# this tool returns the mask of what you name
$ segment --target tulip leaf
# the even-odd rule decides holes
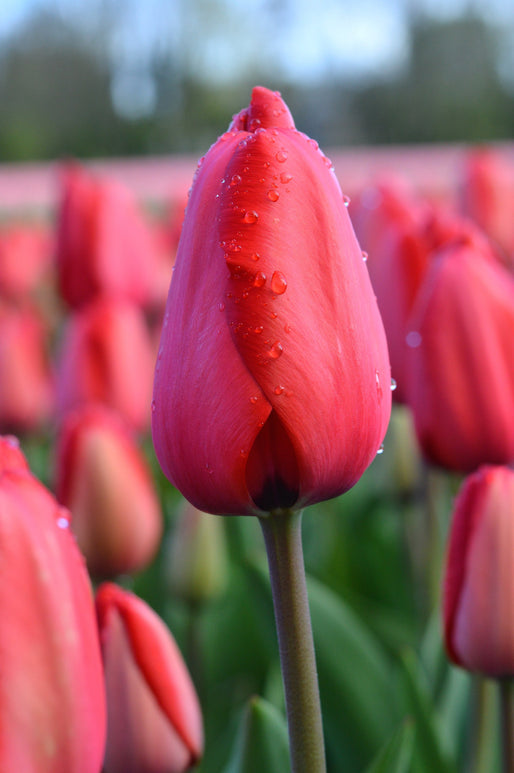
[[[436,707],[432,699],[415,653],[409,650],[405,653],[401,659],[403,670],[406,703],[408,712],[415,722],[416,734],[416,749],[414,770],[429,771],[438,771],[438,773],[455,773],[456,769],[446,745],[443,733],[437,722]]]
[[[280,712],[270,703],[259,697],[253,697],[248,702],[230,760],[223,773],[286,773],[290,772],[289,746],[286,720]]]
[[[335,769],[355,769],[363,765],[373,751],[381,747],[394,730],[401,718],[399,711],[395,716],[390,661],[372,634],[349,606],[331,590],[315,579],[308,578],[308,589],[318,671],[328,757]],[[264,624],[269,628],[274,625],[269,581],[265,569],[252,565],[249,569],[252,581],[251,587],[263,610],[263,602],[268,606]],[[276,648],[276,637],[271,645]]]
[[[410,773],[413,749],[415,731],[413,721],[405,721],[401,727],[385,745],[370,765],[366,769],[366,773]]]

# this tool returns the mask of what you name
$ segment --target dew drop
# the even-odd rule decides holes
[[[240,449],[240,456],[244,458],[247,456],[247,451],[244,449]]]
[[[367,262],[368,258],[368,253],[364,251],[362,251],[362,258],[364,262]]]
[[[205,467],[207,474],[212,475],[214,471],[210,464],[206,462]]]
[[[258,253],[254,253],[251,255],[251,259],[255,262],[257,262],[260,258],[260,254]]]
[[[155,400],[152,400],[151,405],[151,409],[152,413],[155,413],[156,409],[156,405]]]
[[[379,455],[383,454],[384,450],[384,444],[382,443],[379,447],[377,451],[377,455]]]
[[[415,348],[419,347],[422,342],[422,338],[421,334],[417,331],[410,331],[406,337],[406,341],[407,345],[411,348]]]
[[[259,216],[257,212],[253,210],[248,210],[245,214],[243,219],[245,223],[249,224],[253,224],[257,222]]]
[[[280,149],[276,154],[276,160],[281,163],[283,163],[287,160],[288,156],[287,151],[283,149]]]
[[[256,326],[254,329],[254,333],[257,334],[261,334],[263,331],[263,326]]]
[[[293,178],[292,174],[286,172],[282,172],[284,173],[281,173],[280,178],[281,183],[286,184],[292,180]]]
[[[259,398],[255,395],[250,397],[250,401],[252,404],[256,404],[257,403]]]
[[[280,194],[279,193],[276,189],[270,189],[267,194],[268,199],[273,202],[276,202],[279,198]]]
[[[343,195],[343,202],[346,207],[348,207],[351,201],[350,197],[347,195]]]
[[[56,523],[57,523],[58,528],[63,529],[67,529],[69,526],[69,518],[65,517],[62,516],[58,518]]]
[[[380,380],[380,375],[378,370],[376,370],[375,373],[376,385],[378,398],[381,399],[383,394],[382,387]]]
[[[275,395],[281,395],[284,391],[284,387],[280,385],[277,385],[273,390]]]
[[[225,309],[225,304],[224,302],[220,302],[218,307],[220,312],[223,312]]]
[[[271,283],[271,291],[277,295],[281,295],[286,291],[287,287],[287,282],[285,277],[283,273],[279,271],[275,271],[272,276]]]
[[[254,287],[260,288],[264,286],[267,278],[265,273],[261,272],[259,272],[255,275],[253,283]]]
[[[268,352],[270,358],[273,359],[277,359],[281,356],[283,352],[283,348],[280,342],[276,341],[277,342],[273,343]]]
[[[241,176],[238,174],[234,174],[231,179],[230,184],[232,186],[239,184],[242,180]]]
[[[391,378],[391,391],[395,391],[397,387],[397,383],[395,379],[393,378]]]

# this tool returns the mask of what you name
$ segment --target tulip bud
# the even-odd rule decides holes
[[[297,508],[339,495],[354,484],[374,458],[385,434],[391,406],[390,369],[384,331],[361,250],[356,239],[338,183],[329,162],[315,142],[296,130],[290,113],[279,95],[259,86],[253,90],[250,106],[240,113],[199,164],[189,200],[167,304],[155,376],[152,427],[157,456],[166,475],[190,502],[201,510],[214,513],[259,515],[281,508]]]
[[[417,436],[426,459],[433,464],[458,472],[472,472],[482,464],[508,464],[514,457],[514,280],[476,241],[464,240],[450,245],[435,256],[421,288],[409,323],[407,336],[408,354],[408,402],[413,411]]]
[[[197,763],[203,751],[203,734],[201,713],[195,690],[179,650],[171,634],[162,621],[148,605],[136,596],[109,582],[98,588],[96,601],[106,681],[108,720],[107,746],[104,765],[104,773],[183,773]]]
[[[13,438],[0,438],[0,589],[1,626],[0,645],[0,770],[45,773],[99,773],[104,750],[106,716],[103,676],[92,594],[84,564],[68,527],[69,515],[29,471],[25,460]]]
[[[168,543],[167,565],[167,578],[172,594],[193,605],[200,604],[216,597],[224,590],[227,578],[227,557],[223,522],[205,513],[199,511],[186,501],[183,505],[179,513]]]
[[[58,439],[56,495],[61,502],[69,508],[72,514],[72,530],[86,559],[89,571],[95,577],[107,577],[141,570],[152,560],[157,550],[162,532],[162,520],[159,502],[147,463],[126,425],[119,416],[101,406],[87,406],[69,415],[62,425]]]
[[[49,362],[45,352],[48,332],[39,314],[30,308],[17,308],[0,304],[0,426],[1,430],[24,432],[37,429],[49,418],[53,396],[53,388]]]
[[[150,232],[130,192],[117,182],[97,177],[75,164],[64,169],[61,176],[62,198],[59,208],[56,253],[59,289],[64,300],[71,306],[76,308],[102,295],[124,299],[139,304],[144,304],[151,300],[155,283],[156,257]]]
[[[514,584],[512,574],[512,558],[514,550],[514,471],[506,467],[494,467],[484,466],[466,479],[456,500],[451,528],[447,558],[444,592],[444,630],[447,652],[452,661],[469,670],[480,672],[490,677],[514,677],[514,627],[512,623],[512,610],[514,603]]]
[[[151,387],[153,364],[152,349],[149,334],[140,310],[129,304],[110,298],[103,298],[73,313],[68,320],[60,353],[57,376],[57,406],[61,416],[70,410],[88,403],[100,403],[116,410],[137,430],[146,430],[150,420]]]

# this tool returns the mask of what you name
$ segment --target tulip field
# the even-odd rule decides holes
[[[0,723],[0,773],[459,773],[514,773],[514,159],[509,146],[339,151],[327,155],[299,129],[279,94],[258,86],[194,168],[187,159],[138,162],[139,179],[121,174],[124,166],[63,162],[34,171],[33,186],[14,185],[21,170],[0,166]]]

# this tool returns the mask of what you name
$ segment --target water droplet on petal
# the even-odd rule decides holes
[[[286,184],[289,182],[293,179],[293,175],[289,173],[285,172],[281,173],[280,178],[281,183]]]
[[[69,528],[70,524],[70,514],[68,510],[64,507],[60,507],[58,511],[58,515],[56,521],[57,526],[61,529],[65,529]]]
[[[391,391],[392,391],[396,390],[397,386],[397,383],[395,379],[393,378],[391,378]]]
[[[253,283],[254,287],[260,288],[264,286],[267,278],[265,273],[261,272],[259,272],[255,275]]]
[[[260,259],[260,254],[258,253],[254,253],[251,255],[251,259],[256,262]]]
[[[238,174],[234,174],[231,179],[230,184],[232,186],[239,184],[242,180],[241,176]]]
[[[364,262],[367,262],[368,258],[368,253],[364,251],[362,251],[362,258]]]
[[[288,156],[287,151],[283,149],[281,149],[281,150],[277,152],[276,157],[277,161],[281,163],[283,163],[287,160]]]
[[[257,334],[261,334],[263,331],[263,326],[256,326],[254,329],[254,333]]]
[[[284,391],[284,387],[279,385],[277,385],[274,389],[274,394],[278,396],[279,395],[281,395]]]
[[[257,212],[253,210],[248,210],[245,214],[243,219],[245,223],[249,224],[253,224],[257,222],[259,216]]]
[[[421,334],[417,331],[410,331],[406,337],[406,341],[407,345],[411,348],[415,348],[419,347],[422,342],[422,338]]]
[[[275,271],[272,276],[271,283],[271,291],[277,295],[281,295],[286,291],[287,287],[287,281],[283,273],[279,271]]]
[[[270,189],[267,194],[268,199],[271,201],[276,202],[279,198],[280,194],[279,193],[276,189]]]
[[[349,196],[347,195],[343,195],[343,202],[346,207],[348,207],[351,202],[351,200]]]
[[[156,405],[155,400],[152,400],[151,405],[151,409],[152,413],[155,413],[156,409]]]
[[[278,359],[282,354],[283,352],[283,348],[280,342],[276,341],[270,348],[268,353],[270,358],[274,359]]]
[[[382,443],[379,447],[377,451],[377,455],[379,455],[383,454],[384,450],[384,444]]]
[[[250,401],[252,404],[256,404],[258,401],[258,396],[252,396],[250,397]]]
[[[224,302],[220,302],[218,307],[220,312],[223,312],[225,309],[225,304]]]

